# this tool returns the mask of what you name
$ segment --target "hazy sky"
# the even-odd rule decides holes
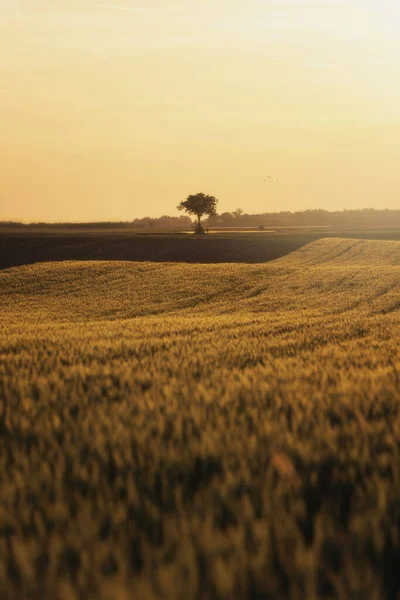
[[[0,219],[41,220],[82,220],[127,219],[147,215],[174,214],[177,202],[200,190],[218,196],[220,212],[242,207],[247,213],[314,208],[400,207],[400,0],[116,0],[0,0]],[[261,178],[270,174],[281,182],[266,185]]]

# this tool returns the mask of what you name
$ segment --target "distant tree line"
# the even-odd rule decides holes
[[[156,218],[147,217],[134,219],[131,223],[127,224],[131,227],[137,228],[154,229],[172,229],[191,228],[192,224],[190,217],[182,215],[178,217],[172,216],[163,215],[162,217]]]
[[[27,224],[13,221],[0,221],[0,228],[35,229],[35,228],[46,229],[138,229],[174,229],[179,230],[192,227],[192,220],[187,216],[170,216],[165,215],[155,218],[149,217],[137,218],[132,221],[114,222],[88,222],[72,223],[74,222],[55,223],[35,222]]]
[[[382,209],[384,210],[370,209],[331,211],[320,209],[293,212],[289,211],[270,213],[247,214],[240,208],[232,212],[227,212],[205,219],[203,224],[207,227],[276,227],[325,226],[343,228],[400,227],[400,210]]]
[[[385,209],[381,210],[368,208],[357,210],[330,211],[319,209],[294,212],[290,211],[271,213],[247,214],[241,209],[208,217],[203,220],[204,227],[209,228],[253,227],[266,228],[274,227],[327,226],[334,228],[387,228],[400,227],[400,210]],[[148,217],[137,218],[132,221],[118,222],[64,223],[45,223],[41,222],[25,224],[20,222],[4,221],[0,223],[0,228],[32,229],[36,228],[51,229],[115,229],[174,230],[191,229],[193,224],[189,216],[170,216],[164,215],[157,218]]]

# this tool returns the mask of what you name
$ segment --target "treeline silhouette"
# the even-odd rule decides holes
[[[319,209],[293,212],[289,211],[271,213],[249,214],[243,212],[239,209],[233,212],[225,212],[218,216],[209,218],[204,220],[204,225],[208,227],[302,227],[309,227],[322,226],[338,228],[400,227],[400,210],[392,210],[386,209],[380,210],[367,208],[356,210],[330,211]]]
[[[25,223],[13,221],[0,221],[0,228],[33,229],[118,229],[175,229],[190,228],[192,224],[191,218],[182,215],[178,217],[164,215],[157,218],[146,217],[142,218],[137,218],[132,221],[114,222],[109,221],[97,222],[65,222],[53,223],[39,222]]]
[[[228,228],[237,227],[246,228],[295,227],[313,227],[352,228],[389,228],[400,227],[400,210],[366,208],[357,210],[329,211],[321,209],[292,212],[288,211],[271,213],[248,214],[238,209],[233,212],[226,212],[203,220],[204,226],[210,228]],[[187,216],[172,216],[164,215],[158,218],[146,217],[122,222],[52,223],[37,222],[28,224],[12,221],[6,221],[0,222],[0,228],[29,229],[126,229],[155,230],[179,230],[192,228],[192,220]]]

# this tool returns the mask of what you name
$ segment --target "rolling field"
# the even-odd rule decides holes
[[[42,263],[0,270],[0,589],[7,600],[235,599],[400,598],[400,241],[323,238],[267,264],[202,264],[94,261]]]
[[[120,261],[208,263],[264,263],[279,258],[297,250],[307,244],[326,236],[365,239],[400,240],[400,232],[398,228],[389,229],[329,230],[317,227],[291,228],[278,228],[274,231],[211,231],[209,236],[198,236],[175,232],[162,232],[144,233],[140,230],[86,229],[42,229],[14,230],[0,227],[0,269],[48,261],[84,261],[103,260]]]
[[[238,262],[259,263],[273,260],[291,252],[321,236],[321,232],[308,231],[299,233],[295,229],[289,233],[249,232],[239,233],[235,232],[219,233],[207,236],[197,236],[174,232],[154,233],[147,234],[133,231],[93,230],[72,231],[64,230],[9,231],[0,229],[0,269],[39,262],[73,260],[77,261],[112,260],[164,262],[213,263]]]

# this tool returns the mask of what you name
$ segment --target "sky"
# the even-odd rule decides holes
[[[400,208],[400,0],[135,0],[0,0],[0,218],[27,221],[75,221],[130,220],[136,217],[177,214],[176,205],[188,195],[202,191],[218,197],[220,213],[240,207],[248,213],[319,208],[334,210],[357,208]]]

